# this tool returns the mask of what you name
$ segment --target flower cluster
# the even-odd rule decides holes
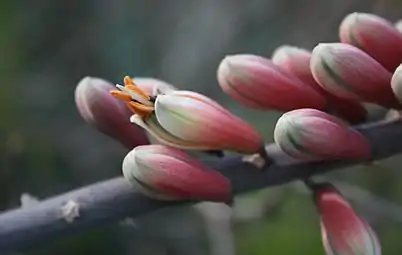
[[[353,13],[345,17],[339,28],[339,42],[320,43],[311,51],[294,46],[286,45],[278,47],[270,58],[249,54],[238,54],[224,57],[217,67],[217,80],[222,90],[242,105],[256,109],[286,112],[278,119],[274,132],[275,143],[285,154],[302,161],[314,161],[346,159],[363,161],[371,158],[372,150],[366,138],[350,125],[366,122],[368,114],[365,104],[372,103],[397,112],[402,110],[402,27],[400,23],[393,25],[385,19],[371,14]],[[262,169],[266,169],[271,162],[266,154],[261,136],[253,127],[207,96],[192,91],[182,90],[162,80],[145,77],[130,78],[126,76],[123,85],[116,85],[116,90],[106,81],[96,78],[84,78],[77,87],[76,100],[79,111],[85,120],[102,132],[118,140],[131,150],[123,160],[123,176],[142,194],[160,200],[206,200],[229,203],[232,196],[231,182],[227,177],[187,154],[184,150],[216,151],[221,152],[225,150],[263,159]],[[381,254],[379,243],[373,229],[357,215],[337,190],[329,184],[310,185],[320,215],[324,246],[327,254]]]

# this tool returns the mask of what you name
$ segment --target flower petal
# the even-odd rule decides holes
[[[261,137],[252,127],[237,117],[231,114],[215,102],[210,102],[211,99],[207,99],[203,96],[192,93],[191,96],[187,93],[182,94],[175,92],[169,95],[162,95],[158,97],[155,103],[155,110],[158,122],[166,131],[179,138],[185,141],[207,147],[218,149],[232,149],[240,152],[253,153],[259,150],[262,145]]]
[[[134,82],[137,86],[145,91],[149,94],[155,96],[161,94],[168,94],[176,90],[177,90],[174,86],[166,82],[159,79],[148,77],[133,77]]]
[[[190,149],[207,150],[211,147],[203,146],[186,141],[174,136],[165,130],[159,123],[156,118],[155,114],[148,116],[145,121],[140,117],[134,114],[130,119],[131,122],[136,124],[143,128],[148,132],[160,142],[167,145],[174,147],[178,147],[184,149]]]

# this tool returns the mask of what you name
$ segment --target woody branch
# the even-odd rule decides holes
[[[178,205],[186,202],[166,202],[154,200],[137,193],[123,177],[118,177],[88,186],[44,200],[34,206],[13,209],[0,214],[0,252],[15,251],[28,247],[37,246],[49,241],[49,239],[57,238],[68,235],[80,230],[107,224],[113,223],[126,217],[137,217],[164,207]],[[211,159],[204,163],[219,171],[231,181],[234,193],[238,194],[262,188],[286,183],[363,162],[351,161],[301,162],[291,158],[279,150],[273,143],[266,147],[267,153],[275,162],[262,171],[257,169],[254,165],[244,161],[241,156],[228,156],[221,159]],[[398,120],[392,120],[363,125],[355,127],[368,139],[373,151],[373,160],[380,160],[402,152],[402,122]]]

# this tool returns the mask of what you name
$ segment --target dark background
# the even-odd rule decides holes
[[[157,1],[103,0],[59,1],[53,0],[13,1],[1,0],[0,8],[0,209],[20,206],[20,194],[28,193],[40,199],[121,174],[120,164],[127,151],[116,142],[98,133],[81,119],[75,107],[74,90],[77,83],[84,76],[101,77],[115,83],[121,82],[124,75],[156,77],[167,81],[178,87],[205,93],[257,127],[268,141],[272,142],[272,131],[279,112],[264,112],[247,109],[237,104],[221,92],[216,80],[216,68],[224,55],[238,53],[252,53],[270,57],[274,49],[281,44],[289,44],[311,49],[319,42],[337,41],[338,24],[346,14],[356,11],[376,13],[394,22],[401,16],[402,1],[394,0],[249,0]],[[207,203],[194,207],[167,209],[128,223],[115,224],[84,232],[78,235],[54,242],[35,250],[23,251],[22,254],[76,254],[157,254],[235,254],[245,255],[280,254],[323,254],[317,216],[309,196],[298,185],[293,184],[282,187],[269,189],[238,198],[235,208],[231,210],[222,205]],[[335,173],[328,177],[362,187],[395,203],[402,203],[400,158],[396,157],[382,162],[376,167],[357,167]],[[353,199],[352,203],[370,222],[378,232],[383,246],[383,255],[401,254],[402,222],[376,213],[374,201],[363,202],[361,190],[350,187],[344,191]]]

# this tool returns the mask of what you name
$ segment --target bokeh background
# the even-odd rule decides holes
[[[273,128],[280,113],[250,110],[237,104],[221,92],[216,80],[216,68],[226,54],[251,53],[269,57],[277,46],[288,44],[311,49],[319,42],[337,41],[337,28],[343,17],[350,12],[371,12],[387,18],[393,22],[402,17],[402,1],[396,0],[220,0],[172,0],[168,1],[144,0],[72,0],[68,1],[42,0],[33,1],[13,0],[1,0],[0,8],[0,209],[20,206],[21,195],[27,193],[40,199],[88,184],[119,175],[121,161],[127,151],[116,142],[95,131],[80,118],[74,104],[74,90],[78,81],[85,76],[101,77],[115,83],[121,82],[124,75],[156,77],[169,82],[178,87],[204,93],[256,126],[263,134],[267,142],[271,142]],[[252,193],[237,198],[234,210],[220,204],[204,203],[192,207],[170,208],[133,220],[126,220],[86,231],[64,239],[50,240],[48,245],[18,253],[35,255],[96,254],[174,255],[178,254],[249,255],[276,254],[323,254],[317,216],[309,195],[296,183]],[[337,180],[357,210],[369,220],[379,234],[385,255],[401,254],[402,215],[398,215],[398,203],[402,205],[400,157],[395,157],[370,167],[354,167],[325,176]],[[390,209],[382,207],[371,193],[390,201]]]

